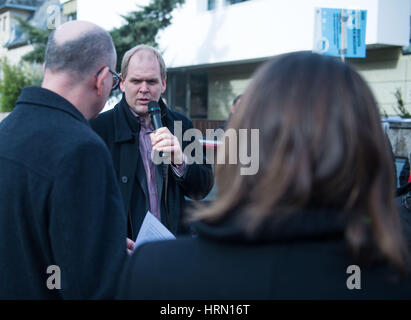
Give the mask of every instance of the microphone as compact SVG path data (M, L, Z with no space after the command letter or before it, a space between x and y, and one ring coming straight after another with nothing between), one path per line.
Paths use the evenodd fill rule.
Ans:
M153 123L154 129L156 130L162 127L163 127L161 119L161 110L158 102L156 101L150 101L148 105L148 112L150 116Z
M158 102L156 101L150 101L148 104L148 112L152 121L155 131L163 126L161 119L161 110ZM165 153L161 152L159 153L160 157L166 156L165 157L169 156Z

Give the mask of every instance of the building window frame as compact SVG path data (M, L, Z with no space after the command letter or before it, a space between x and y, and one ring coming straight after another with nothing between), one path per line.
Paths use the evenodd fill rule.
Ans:
M251 0L224 0L224 5L227 6L233 5L244 2L249 1Z
M218 0L207 0L207 11L211 11L216 9L217 8Z

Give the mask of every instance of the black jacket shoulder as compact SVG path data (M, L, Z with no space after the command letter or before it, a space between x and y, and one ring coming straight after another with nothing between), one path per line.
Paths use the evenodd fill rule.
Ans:
M98 115L98 117L94 119L89 121L90 125L94 131L104 138L104 136L109 135L113 136L114 128L113 120L114 116L115 110L114 108L110 110L109 110Z

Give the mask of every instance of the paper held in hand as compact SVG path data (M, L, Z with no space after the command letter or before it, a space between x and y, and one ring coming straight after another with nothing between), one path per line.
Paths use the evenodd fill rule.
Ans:
M152 214L149 210L144 219L134 245L134 249L144 243L147 242L166 240L174 240L177 238Z

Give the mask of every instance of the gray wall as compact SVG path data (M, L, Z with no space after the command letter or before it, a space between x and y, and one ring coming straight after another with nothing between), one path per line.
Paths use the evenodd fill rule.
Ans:
M365 79L376 97L381 113L384 114L384 110L388 115L397 115L396 111L397 101L394 95L395 89L400 89L406 108L411 112L411 55L403 55L400 47L390 47L386 48L367 50L367 57L364 59L348 59L349 63L353 65Z
M411 150L411 122L389 122L389 128L387 132L389 138L393 149L393 151L396 156L405 157L409 158Z

